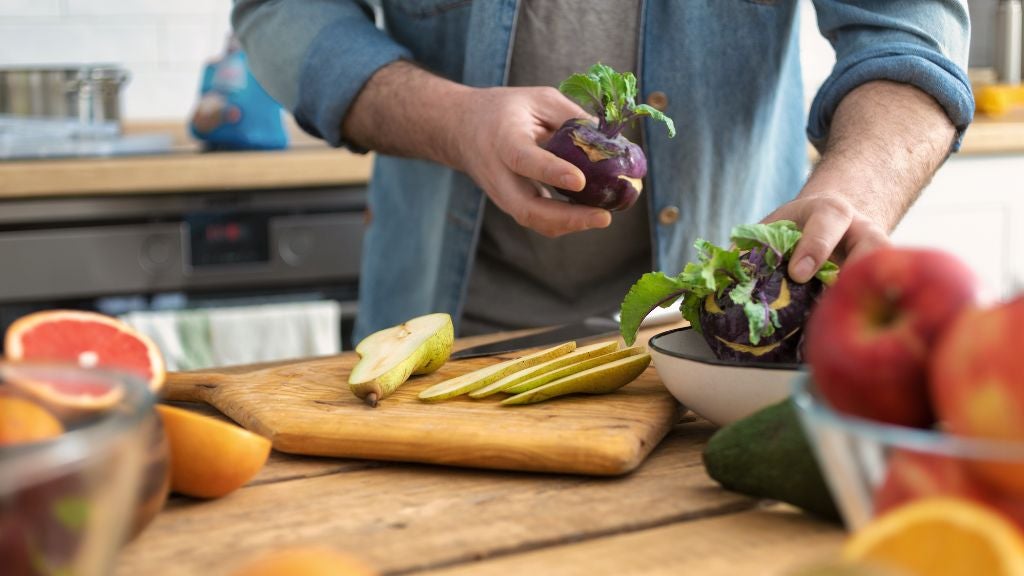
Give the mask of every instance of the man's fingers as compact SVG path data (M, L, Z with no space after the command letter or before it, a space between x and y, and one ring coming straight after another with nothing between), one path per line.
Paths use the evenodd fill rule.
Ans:
M611 222L611 214L606 210L573 204L567 202L539 197L535 197L526 202L523 210L524 216L524 225L545 236L552 238L575 232L591 229L607 227Z
M573 204L540 196L534 184L524 179L511 176L495 183L502 191L490 195L497 206L516 220L518 224L548 237L555 237L574 232L595 228L606 228L611 222L611 213L602 209Z
M521 176L547 184L554 187L574 191L582 190L585 184L585 177L579 168L547 151L540 147L533 141L526 140L513 144L504 151L502 160L511 171Z
M891 242L888 236L880 226L868 220L861 218L856 218L851 224L844 241L846 248L845 262L851 262L878 248L889 246Z
M802 231L802 236L795 249L789 265L788 273L793 280L800 283L809 281L820 267L829 257L840 243L849 228L854 217L853 209L848 203L837 200L827 201L818 201L814 211L807 218Z

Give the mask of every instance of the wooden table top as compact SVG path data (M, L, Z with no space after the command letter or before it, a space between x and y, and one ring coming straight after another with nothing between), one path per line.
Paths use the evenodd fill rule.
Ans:
M623 477L611 478L502 472L385 462L299 457L274 452L258 477L239 490L219 500L203 501L174 496L147 529L121 552L116 575L225 575L257 554L289 546L326 545L359 556L383 574L466 575L546 574L584 575L621 574L784 575L795 568L834 559L845 535L840 527L817 520L784 505L766 503L723 490L707 476L701 461L701 450L715 428L688 413L635 472Z

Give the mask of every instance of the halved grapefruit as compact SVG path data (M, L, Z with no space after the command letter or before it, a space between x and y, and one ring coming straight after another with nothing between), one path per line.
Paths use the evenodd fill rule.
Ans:
M165 365L160 351L150 339L119 320L99 313L69 310L51 310L33 313L17 319L7 330L4 341L5 353L9 359L76 363L83 367L105 368L135 374L146 381L150 390L156 395L162 387L166 376ZM51 403L65 407L87 409L97 409L111 406L119 400L123 391L100 378L93 382L86 378L12 379L11 383Z

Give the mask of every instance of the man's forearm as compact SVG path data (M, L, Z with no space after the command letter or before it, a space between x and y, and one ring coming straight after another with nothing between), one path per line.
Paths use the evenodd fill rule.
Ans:
M472 89L432 74L408 62L396 61L380 69L371 77L353 103L342 124L342 133L347 140L364 148L392 155L423 158L453 167L456 162L450 127L460 122L455 112L458 108L456 101Z
M822 158L801 194L802 198L825 195L837 195L848 201L855 209L889 232L895 227L947 156L956 130L940 105L927 94L913 86L885 81L876 81L861 86L849 93L839 105L832 121L829 139Z

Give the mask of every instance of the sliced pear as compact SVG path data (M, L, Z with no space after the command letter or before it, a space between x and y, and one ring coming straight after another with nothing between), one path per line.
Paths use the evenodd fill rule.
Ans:
M648 353L642 353L603 364L559 379L544 385L510 397L502 401L501 405L519 405L536 403L559 396L576 393L593 394L601 394L613 392L637 378L650 364L651 358Z
M641 346L632 346L587 359L541 374L504 389L503 392L511 394L517 394L528 391L563 377L630 356L641 354L645 349Z
M572 352L529 368L515 372L488 385L474 391L469 394L472 398L483 398L504 390L519 383L559 368L614 351L618 346L618 342L612 342L595 344L579 348Z
M454 339L453 323L450 316L445 313L435 313L414 318L402 324L378 331L363 339L355 348L360 359L352 370L348 381L350 389L354 394L372 406L398 389L410 376L430 373L441 367L450 357Z
M443 400L471 392L488 385L515 372L525 369L574 351L576 344L573 340L532 354L493 365L441 382L419 393L420 400L431 402Z

